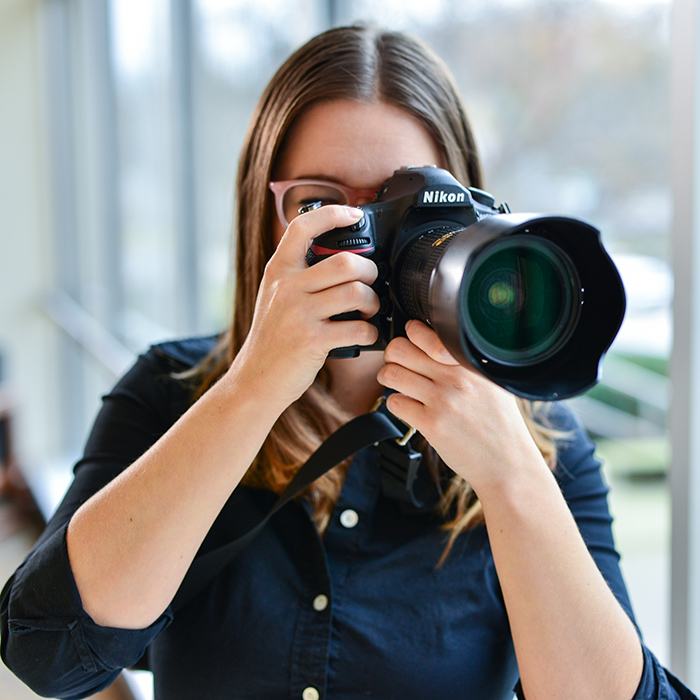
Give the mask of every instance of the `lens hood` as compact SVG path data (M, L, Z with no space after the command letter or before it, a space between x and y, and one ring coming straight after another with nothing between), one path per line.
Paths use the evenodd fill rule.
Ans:
M625 292L618 272L602 244L599 230L580 220L569 217L520 213L488 216L456 233L437 263L430 279L427 304L429 320L448 349L460 362L472 365L493 381L519 396L535 400L559 400L583 393L598 382L602 360L621 326L625 309ZM570 271L560 286L567 286L568 309L560 321L552 324L553 341L542 342L542 352L518 352L508 349L501 351L478 334L478 325L464 316L470 313L464 302L471 293L469 287L482 261L499 247L514 246L522 241L521 250L538 248L552 251L551 257L562 261L561 267ZM494 286L494 301L510 301L514 292ZM550 284L539 303L548 303L546 295L556 293Z

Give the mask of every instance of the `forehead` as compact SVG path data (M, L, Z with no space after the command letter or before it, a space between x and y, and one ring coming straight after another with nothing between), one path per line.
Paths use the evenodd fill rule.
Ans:
M411 165L445 165L441 150L426 128L405 110L383 102L365 104L347 100L333 100L314 104L302 112L294 121L286 135L278 157L274 175L276 179L327 178L355 187L377 187L399 167Z

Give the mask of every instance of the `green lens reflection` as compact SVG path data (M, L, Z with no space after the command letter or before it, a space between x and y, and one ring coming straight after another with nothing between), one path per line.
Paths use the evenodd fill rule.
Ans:
M500 362L521 363L539 361L552 354L566 339L577 317L579 309L579 286L573 267L564 254L545 240L526 235L497 239L476 257L463 288L461 311L463 324L471 340L486 357Z
M511 307L514 302L516 297L514 288L510 283L503 281L496 281L489 287L487 295L489 304L494 307L499 308Z

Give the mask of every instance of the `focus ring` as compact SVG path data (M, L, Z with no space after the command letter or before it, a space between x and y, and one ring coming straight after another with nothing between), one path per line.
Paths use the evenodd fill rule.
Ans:
M398 269L398 293L399 301L405 312L411 318L417 318L430 323L429 306L430 283L433 271L454 237L453 233L463 229L459 227L445 227L430 230L418 238L410 247L404 256Z

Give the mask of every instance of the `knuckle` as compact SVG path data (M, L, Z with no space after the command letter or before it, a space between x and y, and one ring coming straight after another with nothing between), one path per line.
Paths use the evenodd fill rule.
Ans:
M384 366L385 378L390 382L395 383L399 381L402 373L402 369L399 365L391 363Z
M357 255L347 251L341 251L333 256L334 263L340 273L350 273L354 271L357 263Z
M455 373L457 374L452 376L450 384L456 398L470 392L472 388L468 378L461 373Z
M347 282L339 289L339 293L342 297L344 303L351 306L357 302L360 297L356 282Z
M456 396L461 397L468 393L473 392L475 386L475 382L479 381L481 375L477 375L460 365L451 365L448 371L452 387L456 392Z
M272 279L269 287L272 298L285 298L288 294L290 287L290 283L288 279L284 277L277 277Z
M398 361L406 357L407 352L411 342L406 338L400 336L395 338L390 342L385 351L385 359L388 361Z
M264 267L263 274L263 279L268 280L277 276L277 271L278 267L277 258L273 255L266 263Z
M349 303L361 305L365 300L367 296L366 290L367 290L366 286L357 281L355 281L348 284L347 294Z

